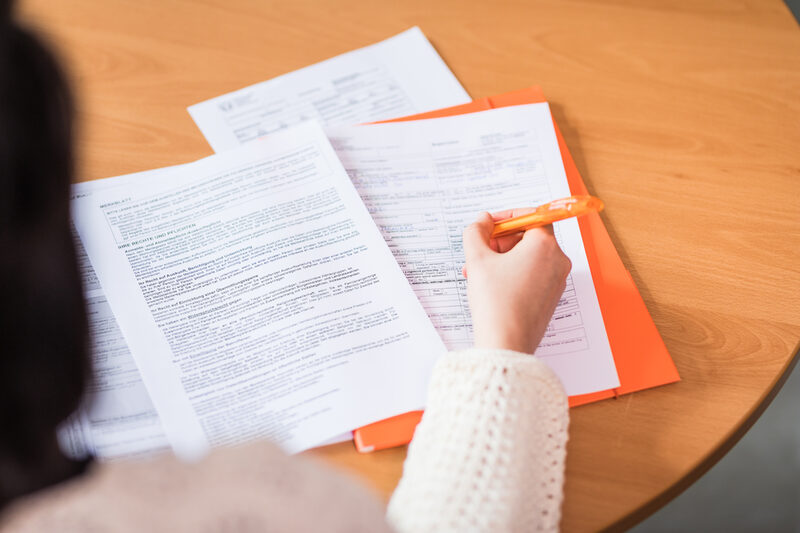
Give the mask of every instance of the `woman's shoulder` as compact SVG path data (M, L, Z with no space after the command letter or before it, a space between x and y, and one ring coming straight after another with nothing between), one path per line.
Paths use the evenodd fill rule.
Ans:
M146 461L99 464L91 466L83 476L15 502L0 516L0 532L55 531L71 532L102 531L168 531L173 532L234 531L238 532L263 531L386 531L382 506L366 489L353 480L309 458L288 456L272 444L261 442L243 446L216 450L200 462L193 464L181 462L168 455Z

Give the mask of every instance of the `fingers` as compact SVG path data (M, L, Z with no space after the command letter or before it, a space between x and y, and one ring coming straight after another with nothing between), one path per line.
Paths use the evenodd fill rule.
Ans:
M534 252L539 249L550 250L552 251L561 250L554 236L552 225L535 228L529 229L523 234L521 239L517 246L520 250L520 253Z
M544 231L550 236L554 237L554 228L552 224L548 224L548 225L537 228Z
M553 265L557 273L565 278L569 273L571 269L571 261L564 253L554 235L552 225L527 230L515 248L515 253L528 254L535 256L546 257Z
M482 213L477 220L466 228L463 233L463 244L465 256L467 263L477 259L488 252L493 251L490 245L490 238L494 225L493 217L488 213Z
M517 233L490 240L490 246L495 252L504 253L512 249L522 238L524 232L521 231ZM491 214L494 223L511 218L534 212L536 208L527 207L504 210L497 212Z
M464 230L463 239L465 256L469 262L470 256L476 257L488 251L504 253L512 249L527 233L532 235L527 239L536 238L536 234L530 230L492 239L491 234L495 222L508 218L525 214L536 210L532 208L516 208L491 214L487 213L482 213L475 222ZM535 230L553 235L552 224Z
M524 233L523 232L519 232L514 234L503 236L496 239L491 239L490 244L494 250L500 253L504 253L512 249L523 237Z
M463 243L465 256L468 263L489 251L505 253L512 249L522 240L531 241L538 241L544 238L554 238L553 226L549 225L493 239L491 235L495 222L511 217L518 216L534 211L534 208L518 208L490 214L482 213L475 222L466 228L463 235Z
M524 232L523 237L529 240L545 238L554 238L554 230L552 224L547 225L529 229Z

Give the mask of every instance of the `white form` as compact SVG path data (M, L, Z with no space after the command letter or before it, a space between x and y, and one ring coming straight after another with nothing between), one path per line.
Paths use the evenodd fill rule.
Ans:
M570 194L547 103L510 107L444 118L386 124L328 128L330 140L392 252L449 349L467 348L472 345L472 328L466 293L466 281L460 272L464 261L461 238L463 228L474 220L479 212L538 205ZM577 222L574 218L554 225L559 244L573 263L565 291L536 354L559 375L569 396L620 386Z
M66 452L74 457L90 455L106 460L135 457L169 450L169 444L149 395L142 381L134 360L107 301L99 281L79 237L76 232L75 245L84 289L91 341L92 365L92 377L82 407L59 428L59 439ZM154 179L169 169L159 169L106 179L74 184L72 188L72 199L90 197L94 192L131 183Z
M75 458L91 455L103 460L126 459L154 454L170 448L160 420L123 335L111 310L96 274L80 239L76 232L75 245L84 289L91 340L92 362L92 379L82 406L59 429L59 440L66 453ZM72 199L86 198L99 191L135 183L141 186L146 180L161 180L179 167L175 166L102 179L72 184ZM319 444L324 445L347 441L353 436L348 432ZM73 201L73 210L82 208Z
M290 452L300 451L356 427L424 406L430 370L444 347L317 123L307 122L260 142L180 167L160 184L128 185L76 199L75 224L139 368L173 449L183 458L197 458L213 445L233 444L254 438L271 438Z
M215 152L226 150L308 119L315 119L325 126L346 125L383 120L470 102L469 96L418 27L414 27L389 39L327 60L313 65L189 107L188 111Z

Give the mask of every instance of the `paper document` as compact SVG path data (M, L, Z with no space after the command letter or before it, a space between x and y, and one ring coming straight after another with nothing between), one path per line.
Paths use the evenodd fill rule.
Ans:
M338 56L316 64L189 107L188 111L215 152L223 151L305 120L314 119L326 126L356 124L387 119L470 102L470 98L418 27L414 27L385 41Z
M257 437L273 439L290 452L303 450L358 426L424 406L430 369L444 347L318 125L309 121L258 143L179 167L157 183L123 185L76 200L75 223L160 416L170 444L181 457L196 458L213 445L232 444Z
M66 453L75 458L91 456L104 460L111 460L146 456L170 449L169 443L126 341L109 306L99 281L79 237L76 232L75 245L84 288L91 342L92 377L83 406L59 428L59 440ZM94 192L131 184L142 186L148 181L156 180L179 168L174 166L109 178L77 183L72 186L72 199L90 197ZM351 433L347 432L319 444L326 445L351 440ZM80 209L78 205L73 204L73 209Z
M387 243L449 349L465 348L472 345L472 328L462 267L464 259L460 235L481 211L495 211L520 206L535 206L570 194L548 106L544 103L505 108L443 118L351 127L328 128L327 132L336 151ZM575 218L556 223L555 229L560 245L573 263L567 286L537 353L559 376L569 395L582 394L620 386L577 222Z
M93 373L83 405L59 430L59 439L65 451L73 457L92 456L107 460L140 456L169 449L169 444L149 395L141 379L138 369L106 298L99 281L79 237L76 232L75 245L84 288L91 341L92 367ZM72 187L73 210L75 198L86 198L99 191L136 182L143 183L167 172L168 168L75 184Z

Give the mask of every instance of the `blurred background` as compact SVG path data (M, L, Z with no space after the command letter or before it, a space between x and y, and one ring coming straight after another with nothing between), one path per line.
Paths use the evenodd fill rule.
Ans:
M796 19L800 19L799 12L800 14L800 0L786 0L786 3L794 15Z

